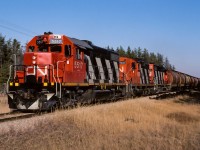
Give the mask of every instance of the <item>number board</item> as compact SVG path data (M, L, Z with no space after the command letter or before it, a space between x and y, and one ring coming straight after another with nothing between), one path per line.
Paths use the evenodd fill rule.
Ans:
M43 42L43 40L36 40L36 44L39 45L41 45Z
M62 39L50 39L50 44L62 44L63 43Z

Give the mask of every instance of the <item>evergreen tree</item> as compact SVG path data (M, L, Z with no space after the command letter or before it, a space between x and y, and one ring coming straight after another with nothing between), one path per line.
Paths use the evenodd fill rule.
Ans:
M0 34L0 84L1 82L0 86L7 81L9 73L9 67L12 63L13 65L14 60L13 58L13 54L15 54L19 57L17 57L21 62L22 60L23 54L21 45L19 44L21 43L16 40L17 39L12 40L10 39L6 41L4 37ZM1 90L1 86L0 88Z
M175 66L173 64L172 66L172 70L176 70Z
M169 61L167 57L165 57L164 66L166 69L170 69L170 65Z
M137 56L137 54L134 49L133 51L132 49L131 54L131 58L136 58Z
M9 65L11 65L7 62L4 62L4 63L1 68L0 77L0 83L3 84L1 83L6 83L7 80L9 75ZM3 85L0 85L1 86Z
M139 47L138 46L137 52L137 56L138 58L142 58L142 49Z
M150 54L146 48L143 49L145 50L142 50L139 46L138 48L134 48L134 50L131 50L130 46L129 45L126 52L121 45L120 47L119 47L117 47L117 51L121 57L122 56L123 56L131 58L140 58L146 63L154 63L154 64L159 66L163 66L167 69L171 69L175 70L175 66L170 64L168 58L163 56L163 55L159 53L155 54L154 52L150 52Z
M2 68L3 62L3 49L5 42L5 37L3 37L0 33L0 70Z
M138 53L136 47L133 52L133 54L136 56L133 58L138 58Z
M142 54L142 57L145 63L149 63L150 59L149 53L147 49L145 47L144 50Z
M160 66L163 66L164 61L163 60L163 55L159 53L157 53L157 63L156 64Z
M157 59L156 55L152 52L150 54L149 62L152 63L156 64L157 60Z
M118 47L117 48L117 52L118 52L120 56L126 56L126 53L122 46Z
M107 47L104 48L109 50L114 50L113 47L110 47L109 45ZM22 53L24 53L23 50L22 50ZM22 49L22 48L21 48Z
M126 56L132 58L131 55L131 50L130 46L128 46L126 54Z

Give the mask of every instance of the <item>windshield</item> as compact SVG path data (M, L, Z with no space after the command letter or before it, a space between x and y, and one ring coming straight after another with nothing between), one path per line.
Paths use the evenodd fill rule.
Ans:
M48 52L48 46L46 45L42 45L37 47L39 48L38 51L43 52Z
M61 46L57 45L52 45L50 48L51 52L61 52Z
M38 51L41 52L61 52L62 49L60 45L40 45L42 46L38 46Z

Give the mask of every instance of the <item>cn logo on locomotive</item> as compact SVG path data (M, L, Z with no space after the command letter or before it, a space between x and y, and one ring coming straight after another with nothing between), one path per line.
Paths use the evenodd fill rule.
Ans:
M49 67L45 66L41 68L37 65L38 66L28 66L26 69L27 75L36 75L36 71L37 69L37 74L40 75L44 76L47 75L48 75L48 69L47 68Z

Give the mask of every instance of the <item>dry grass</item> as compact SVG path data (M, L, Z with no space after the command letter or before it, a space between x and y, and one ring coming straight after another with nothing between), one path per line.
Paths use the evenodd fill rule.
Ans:
M179 103L178 101L184 99L189 99L189 97L177 97L176 99L164 100L159 101L155 100L150 100L147 98L141 98L114 103L85 107L69 110L58 111L52 114L48 114L33 118L6 123L1 123L0 128L0 149L56 149L101 149L200 149L200 104Z
M8 106L7 97L5 96L0 96L0 114L10 112L10 110Z

